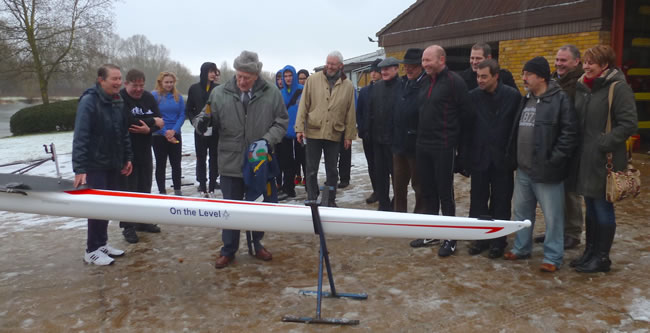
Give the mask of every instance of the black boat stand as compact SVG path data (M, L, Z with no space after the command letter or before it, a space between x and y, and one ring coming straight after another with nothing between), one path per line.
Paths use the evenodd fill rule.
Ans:
M365 293L358 294L348 293L337 293L334 282L324 233L318 208L319 204L316 200L305 201L306 205L311 207L312 217L315 233L319 235L320 242L318 278L318 291L313 291L301 290L299 294L308 295L316 294L317 298L316 317L296 316L291 316L287 315L283 317L282 321L287 322L300 322L310 324L324 324L347 325L358 325L360 320L352 320L341 318L321 318L321 303L322 297L342 298L347 298L365 300L369 296ZM323 282L323 261L327 270L327 274L330 286L330 292L323 292L322 288ZM327 197L325 194L323 197Z

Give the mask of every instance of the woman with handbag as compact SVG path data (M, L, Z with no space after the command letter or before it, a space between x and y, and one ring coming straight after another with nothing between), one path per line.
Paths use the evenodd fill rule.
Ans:
M159 105L159 108L165 124L163 128L153 134L152 144L156 162L155 175L159 193L166 194L166 167L167 159L169 159L172 171L172 178L174 193L176 195L182 195L181 188L181 158L182 152L181 127L185 119L185 105L183 97L176 88L176 75L171 72L161 72L157 77L155 89L152 93Z
M583 62L584 75L578 80L575 104L578 120L580 140L578 151L579 164L577 172L577 192L583 195L586 207L586 246L583 255L569 264L579 272L589 273L598 272L609 272L611 263L609 254L615 234L616 226L614 206L606 197L608 170L619 171L627 169L628 160L626 139L637 131L637 112L633 91L627 83L623 72L615 67L616 55L610 46L600 45L589 49L584 53Z

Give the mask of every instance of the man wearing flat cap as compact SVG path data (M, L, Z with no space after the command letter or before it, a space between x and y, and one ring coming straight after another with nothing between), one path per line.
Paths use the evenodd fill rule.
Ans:
M318 179L317 178L321 155L325 156L326 183L329 193L328 201L321 204L336 208L335 200L338 177L337 163L339 152L339 140L344 139L344 149L350 149L352 140L356 137L354 87L343 71L343 57L339 51L333 51L327 56L325 68L307 79L300 102L295 128L297 141L303 143L306 137L306 188L309 200L317 200L319 195Z
M514 121L507 152L508 156L516 167L513 199L514 219L520 221L528 219L534 223L516 233L514 247L504 256L506 260L515 260L529 258L532 252L532 234L535 220L537 203L541 206L545 223L544 258L540 267L541 272L555 272L562 265L564 250L564 181L567 176L569 158L577 144L576 117L569 98L556 81L550 81L550 65L544 57L535 57L526 63L523 69L522 77L527 93L522 100Z
M373 89L370 100L369 127L372 134L375 169L376 194L379 202L379 210L384 211L392 211L395 209L391 205L391 201L389 196L392 173L393 173L393 156L392 152L393 134L393 115L395 104L400 88L398 72L399 66L399 61L393 57L388 57L382 61L378 65L381 71L382 81L378 82Z
M219 134L218 162L221 175L221 188L224 199L240 200L253 188L245 186L243 173L244 157L252 143L264 145L267 151L272 151L274 145L280 142L286 133L289 119L281 92L259 76L262 66L256 53L244 50L234 61L236 75L225 83L213 89L203 110L192 122L199 133L203 133L211 125ZM234 259L239 246L240 230L224 230L222 234L223 246L215 264L215 268L223 268L230 264ZM262 246L261 242L264 232L252 231L252 240L255 258L266 261L273 259L271 253Z
M418 111L420 105L419 94L422 80L427 75L421 65L422 49L416 48L410 48L406 52L402 62L407 75L399 79L399 89L393 113L393 140L392 144L393 162L393 177L394 211L399 212L407 212L407 198L409 181L415 191L415 213L424 213L418 178L416 173L415 154L415 143L417 135Z

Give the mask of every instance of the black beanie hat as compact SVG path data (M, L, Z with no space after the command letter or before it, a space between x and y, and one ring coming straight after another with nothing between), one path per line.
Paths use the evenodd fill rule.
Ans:
M371 73L373 71L377 72L381 72L380 67L379 69L378 64L383 60L380 58L376 58L372 63L370 69Z
M538 56L528 61L524 66L523 71L531 72L548 81L550 80L550 66L548 62L545 57Z

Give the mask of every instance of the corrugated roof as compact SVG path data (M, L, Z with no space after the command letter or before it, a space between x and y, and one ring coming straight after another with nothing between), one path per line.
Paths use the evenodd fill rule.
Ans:
M502 0L494 1L472 0L418 0L377 33L380 38L380 45L384 47L387 40L389 44L394 44L397 38L401 39L401 36L407 36L407 42L415 42L419 40L437 38L453 38L461 36L465 33L470 34L496 32L530 27L534 26L560 24L592 19L603 16L601 10L604 0Z

